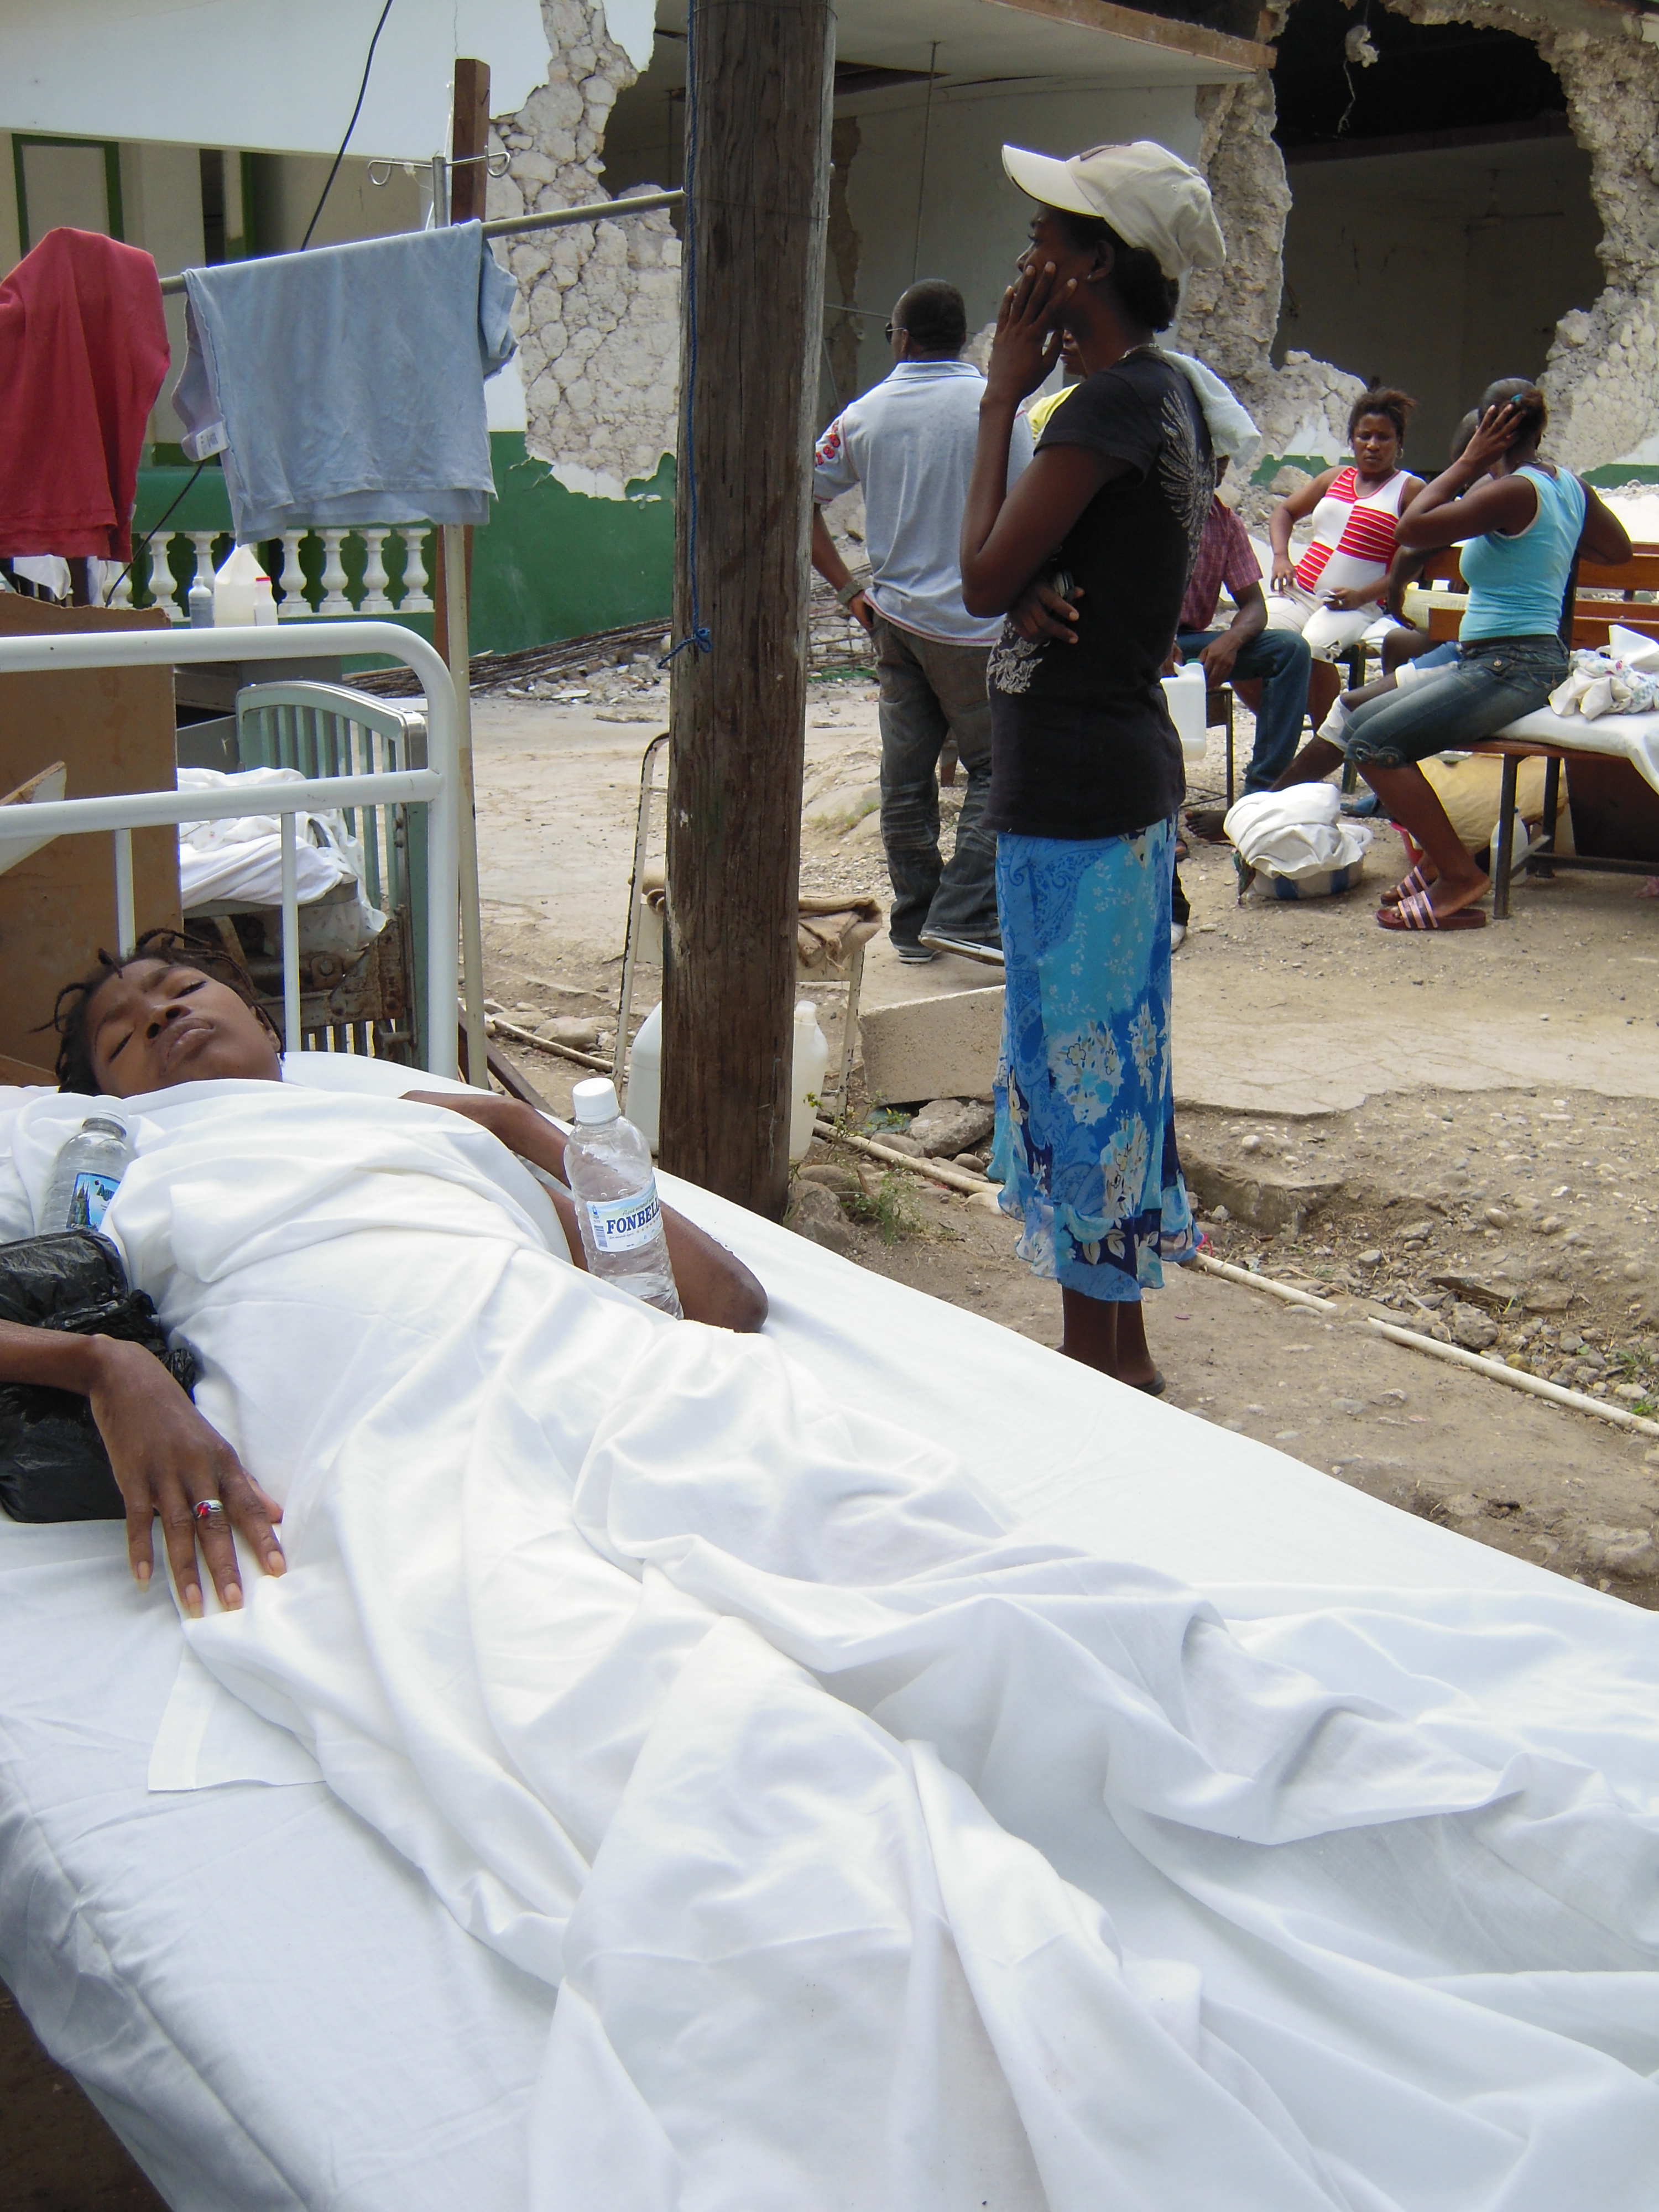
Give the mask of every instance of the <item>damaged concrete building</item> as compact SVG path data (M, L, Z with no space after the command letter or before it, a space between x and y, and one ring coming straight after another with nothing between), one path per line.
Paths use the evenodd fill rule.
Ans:
M820 417L886 373L885 317L913 276L942 275L962 288L975 327L990 321L1024 241L1029 209L1001 173L1005 139L1060 154L1107 140L1151 136L1200 165L1210 178L1231 255L1224 274L1191 281L1177 336L1237 386L1263 428L1255 501L1285 460L1316 467L1339 453L1350 400L1371 379L1402 385L1420 401L1409 458L1426 468L1480 386L1500 373L1540 375L1553 407L1553 451L1606 483L1659 475L1659 15L1629 0L840 0ZM79 0L74 10L0 9L0 274L56 222L106 230L151 250L163 268L291 250L301 242L339 140L342 94L362 70L362 32L347 12L305 0L303 40L233 0L197 0L189 10ZM500 650L666 614L671 589L679 346L678 210L524 238L507 249L520 285L521 356L489 389L498 504L476 550L477 637ZM475 0L462 12L427 1L394 13L354 139L316 234L323 242L418 226L431 202L430 155L445 143L453 52L491 59L496 91L491 213L568 206L684 179L686 0ZM144 529L186 491L176 424L161 402L139 486ZM173 516L178 531L225 532L229 516L216 470L207 471ZM209 24L225 58L224 95L192 94L187 43Z
M1285 460L1317 466L1340 453L1351 399L1374 380L1402 385L1419 400L1411 457L1427 466L1480 387L1499 374L1538 375L1553 404L1553 451L1604 483L1659 478L1659 16L1621 0L1163 0L1157 9L1082 0L847 0L840 13L822 413L885 374L883 324L894 297L917 274L943 275L963 289L974 325L989 321L1023 239L1027 211L1002 179L998 150L1005 138L1059 153L1111 138L1152 136L1199 164L1210 179L1231 252L1226 272L1191 281L1177 336L1237 386L1265 433L1253 474L1264 484ZM660 216L514 249L526 293L526 443L574 493L617 501L659 492L676 437L676 239ZM553 64L548 87L497 128L510 172L495 187L501 210L683 180L685 0L662 0L648 31L635 14L626 53L615 38L620 1L544 1Z

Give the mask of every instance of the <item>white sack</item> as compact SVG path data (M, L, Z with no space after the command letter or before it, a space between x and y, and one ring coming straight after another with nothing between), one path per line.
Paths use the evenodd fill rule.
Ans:
M1197 1593L1018 1528L945 1453L825 1397L767 1342L668 1321L569 1266L545 1196L493 1139L441 1109L223 1082L125 1103L139 1153L106 1218L138 1282L204 1355L200 1403L286 1506L287 1577L250 1580L247 1608L190 1630L201 1663L313 1753L334 1790L419 1867L461 1924L560 1995L526 2149L530 2212L947 2212L1226 2208L1226 2212L1647 2212L1659 2146L1659 1623L1625 1606L1458 1593L1359 1607L1300 1592L1234 1633ZM79 1101L44 1097L18 1115L15 1161L36 1198ZM1116 1386L1100 1383L1102 1452L1109 1453Z
M1340 816L1340 792L1328 783L1304 783L1283 790L1245 794L1226 812L1223 830L1249 866L1293 880L1350 866L1369 849L1372 835L1367 826Z

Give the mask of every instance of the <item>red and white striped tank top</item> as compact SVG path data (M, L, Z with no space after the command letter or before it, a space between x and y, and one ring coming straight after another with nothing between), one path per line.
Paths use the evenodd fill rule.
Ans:
M1300 589L1322 601L1335 591L1371 583L1386 571L1395 549L1395 530L1402 494L1410 478L1407 471L1398 471L1378 489L1360 498L1357 469L1350 465L1337 475L1314 511L1312 539L1294 573Z

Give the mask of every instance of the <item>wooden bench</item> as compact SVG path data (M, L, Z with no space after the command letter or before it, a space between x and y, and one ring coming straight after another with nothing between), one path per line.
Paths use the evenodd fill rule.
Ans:
M1540 757L1547 762L1541 838L1523 861L1524 872L1549 879L1558 867L1594 872L1650 874L1653 862L1602 855L1562 855L1554 851L1562 765L1576 757L1613 759L1620 756L1597 755L1593 747L1560 747L1541 740L1498 737L1476 742L1469 750L1503 760L1497 838L1492 857L1493 921L1510 918L1512 870L1512 828L1520 762ZM1659 592L1659 546L1645 544L1634 546L1629 561L1611 567L1580 561L1569 586L1570 615L1564 606L1562 629L1573 650L1605 648L1613 623L1659 640L1659 601L1638 599L1637 592ZM1430 633L1437 640L1456 636L1462 610L1430 610ZM1460 577L1454 548L1436 556L1428 571Z
M1643 544L1633 547L1631 559L1611 568L1583 561L1577 564L1571 584L1571 647L1574 649L1605 648L1613 623L1659 638L1659 601L1637 599L1637 592L1659 593L1659 545ZM1433 554L1419 582L1448 581L1460 595L1464 586L1455 547ZM1457 604L1429 607L1428 630L1435 643L1457 639L1463 609L1461 599Z

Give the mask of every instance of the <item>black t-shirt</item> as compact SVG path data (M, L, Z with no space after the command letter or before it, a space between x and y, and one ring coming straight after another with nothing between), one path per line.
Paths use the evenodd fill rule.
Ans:
M1097 493L1052 560L1081 587L1076 644L1024 639L1008 623L988 662L994 758L986 826L1020 835L1084 840L1130 834L1174 814L1185 792L1182 757L1160 684L1213 491L1213 466L1208 431L1191 384L1181 368L1149 347L1081 382L1050 417L1036 448L1077 444L1125 461L1128 470Z

